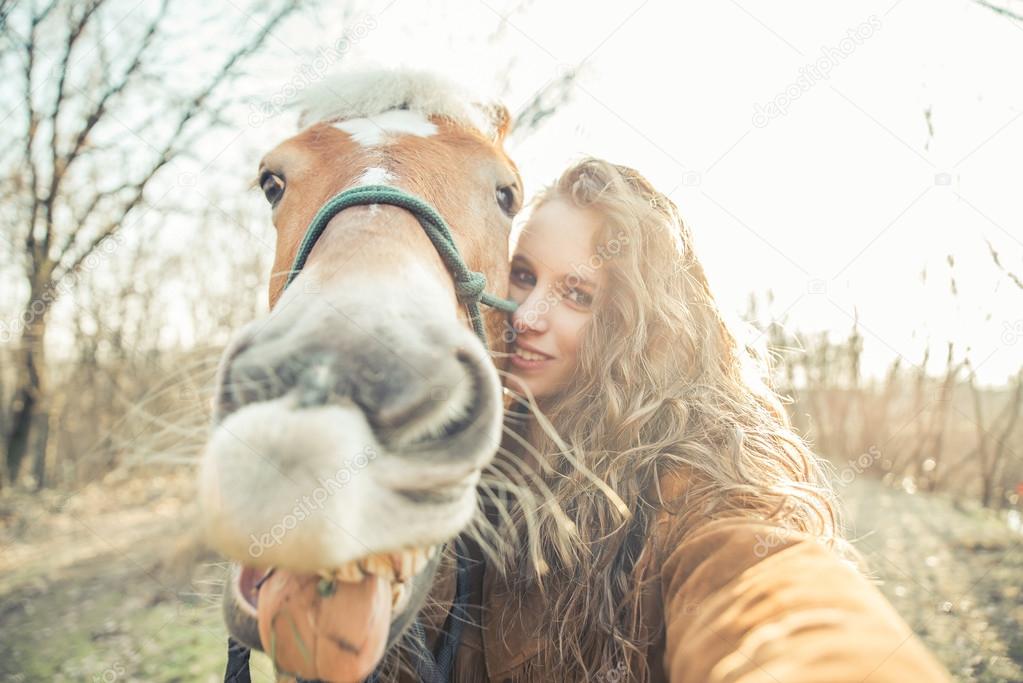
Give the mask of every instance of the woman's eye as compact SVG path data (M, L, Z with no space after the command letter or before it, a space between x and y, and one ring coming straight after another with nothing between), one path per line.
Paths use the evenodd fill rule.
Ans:
M530 271L519 268L512 268L510 275L511 282L521 287L530 287L535 286L536 280L535 276Z
M284 193L285 185L283 178L268 171L264 171L260 178L259 183L266 199L272 207L278 203Z
M568 291L567 298L580 307L590 307L593 302L593 296L586 292L576 289Z

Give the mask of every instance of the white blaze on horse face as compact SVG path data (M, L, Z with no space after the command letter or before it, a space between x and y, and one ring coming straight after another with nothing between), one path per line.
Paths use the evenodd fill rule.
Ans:
M379 185L388 184L394 180L394 176L385 169L378 167L371 167L364 172L357 181L357 185Z
M337 123L333 126L350 135L354 141L366 147L380 146L390 135L403 134L427 137L434 135L437 131L437 126L428 119L426 115L419 112L407 110L393 110L369 117L353 119Z

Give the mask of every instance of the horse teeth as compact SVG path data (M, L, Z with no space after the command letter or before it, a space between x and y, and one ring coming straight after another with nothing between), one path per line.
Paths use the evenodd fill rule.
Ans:
M399 582L392 585L392 611L399 612L403 610L407 604L410 594L407 584L403 582Z
M425 568L429 560L429 556L421 548L411 552L412 557L411 564L411 574L413 575L417 574Z
M357 583L363 580L365 574L357 562L353 561L339 567L334 571L334 577L340 581Z
M397 584L402 583L422 571L437 552L437 547L411 549L395 553L373 555L347 563L333 570L325 570L318 572L321 578L333 579L344 582L360 583L367 575L375 575Z
M365 572L379 576L387 579L393 581L395 574L394 569L389 561L385 558L378 555L374 555L359 561Z
M403 580L410 578L414 573L414 557L415 559L414 551L404 551L401 556L401 570L400 574Z

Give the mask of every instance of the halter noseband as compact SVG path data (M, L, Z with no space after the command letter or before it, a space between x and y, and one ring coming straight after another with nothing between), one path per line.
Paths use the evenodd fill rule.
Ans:
M518 305L514 302L485 292L486 280L482 273L470 270L461 257L446 221L428 202L399 188L385 185L364 185L344 190L331 198L322 206L312 220L300 245L284 288L295 279L304 266L311 251L332 218L345 209L353 206L377 204L386 204L403 208L413 214L430 239L454 280L456 296L459 302L466 306L473 329L485 346L489 347L479 305L481 303L506 312L513 312Z

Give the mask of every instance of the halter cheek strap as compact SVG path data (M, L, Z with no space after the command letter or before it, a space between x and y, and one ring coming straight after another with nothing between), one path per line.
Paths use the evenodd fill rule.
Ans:
M345 190L328 200L319 210L312 220L300 245L285 285L290 285L304 266L310 253L332 218L345 209L353 206L377 204L386 204L402 208L412 213L427 234L454 280L455 290L459 302L466 306L473 329L484 344L488 346L486 334L479 306L481 303L506 312L512 312L518 307L515 302L501 298L486 292L486 278L482 273L470 270L463 260L446 222L434 208L424 200L399 188L383 185L366 185Z

